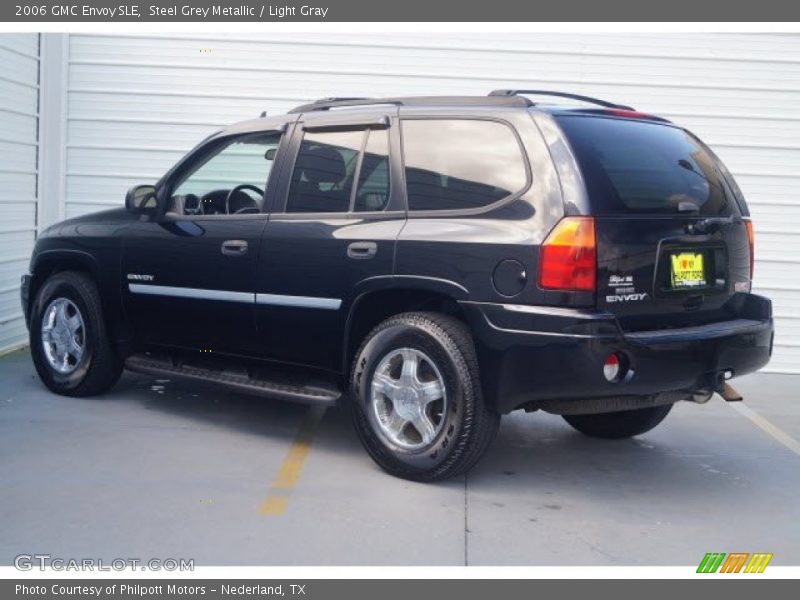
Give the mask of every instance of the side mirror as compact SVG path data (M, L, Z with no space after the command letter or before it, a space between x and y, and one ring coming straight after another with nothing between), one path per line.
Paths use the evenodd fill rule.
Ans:
M132 213L137 214L147 215L155 213L158 206L155 186L151 185L138 185L133 187L127 192L125 201L127 210Z

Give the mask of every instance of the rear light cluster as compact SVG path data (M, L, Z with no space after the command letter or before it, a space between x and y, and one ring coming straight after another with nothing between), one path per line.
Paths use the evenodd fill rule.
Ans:
M750 255L750 280L752 281L754 274L754 233L752 221L747 218L744 222L747 233Z
M636 119L663 122L670 123L667 119L654 115L627 108L607 109L577 109L573 111L576 112L606 116L612 116L629 119Z
M566 217L557 223L541 246L538 279L539 288L550 290L579 291L595 292L596 287L597 256L594 219L590 217Z
M652 115L634 110L624 109L613 109L606 111L609 114L616 116L625 118L638 119L652 119L656 118Z

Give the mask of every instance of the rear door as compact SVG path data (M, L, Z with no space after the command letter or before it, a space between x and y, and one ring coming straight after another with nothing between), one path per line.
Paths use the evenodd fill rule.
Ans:
M597 305L617 315L624 329L632 330L706 323L730 318L732 295L750 290L750 252L744 206L719 160L692 134L671 125L654 121L582 115L561 115L557 120L573 148L584 178L596 224L598 264Z
M294 132L289 155L293 157L282 171L281 192L264 233L255 280L256 296L256 318L261 352L264 358L313 366L334 371L340 371L343 333L350 306L359 292L359 285L372 278L389 277L393 274L395 241L405 221L405 210L395 161L389 158L397 155L396 108L384 115L367 119L350 115L304 115Z

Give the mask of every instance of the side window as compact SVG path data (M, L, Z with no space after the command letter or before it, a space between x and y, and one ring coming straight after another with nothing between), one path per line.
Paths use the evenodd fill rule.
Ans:
M389 143L387 130L372 130L368 132L368 137L360 169L359 180L353 210L357 212L372 211L383 211L389 203Z
M345 212L349 210L354 177L364 139L365 131L306 132L301 143L292 176L286 209L288 213L328 212Z
M475 209L486 206L521 191L528 181L524 155L516 136L508 125L492 121L457 119L410 119L402 121L402 129L408 202L410 211Z
M169 213L179 215L218 215L256 213L262 210L266 184L281 137L279 133L259 133L236 138L224 144L185 174L174 188L170 201Z

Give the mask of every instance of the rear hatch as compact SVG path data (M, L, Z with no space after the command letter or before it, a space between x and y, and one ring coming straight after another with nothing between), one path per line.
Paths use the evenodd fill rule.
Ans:
M624 330L632 331L703 324L733 318L731 298L736 293L750 291L751 255L747 209L738 187L717 157L693 135L670 124L648 119L626 118L572 113L555 117L572 146L584 179L595 222L597 257L597 306L616 315Z

